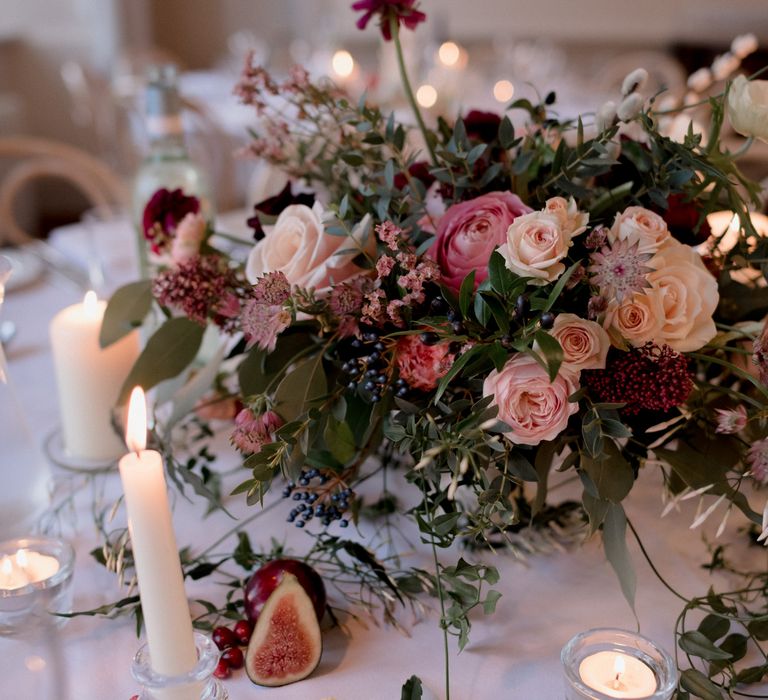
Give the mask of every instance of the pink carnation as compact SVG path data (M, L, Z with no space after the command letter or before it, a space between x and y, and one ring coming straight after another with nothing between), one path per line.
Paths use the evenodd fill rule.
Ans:
M475 287L488 277L488 263L493 250L506 242L507 231L517 217L532 211L515 195L509 192L493 192L450 206L440 220L431 253L439 265L444 283L457 293L465 276L475 270Z
M454 354L449 352L450 343L444 342L433 345L425 345L416 334L400 337L396 346L396 361L400 378L406 381L410 387L427 391L433 390L437 385L440 379L447 374L454 361Z

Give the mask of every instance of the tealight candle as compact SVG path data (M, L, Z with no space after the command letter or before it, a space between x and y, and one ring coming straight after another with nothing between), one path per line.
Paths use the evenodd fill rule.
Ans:
M7 590L14 590L33 583L37 583L53 576L60 568L58 560L54 557L30 550L24 549L19 549L14 556L3 556L0 560L0 589Z
M112 428L110 417L121 387L139 353L139 339L136 331L104 349L99 346L99 334L107 302L98 300L94 292L87 292L83 302L65 308L55 316L49 328L58 388L64 448L69 456L86 460L102 461L116 459L122 452L121 441Z
M662 649L646 638L628 631L613 629L596 629L576 635L563 649L561 656L565 672L567 688L566 700L608 700L614 698L634 700L670 700L677 683L677 670L673 659Z

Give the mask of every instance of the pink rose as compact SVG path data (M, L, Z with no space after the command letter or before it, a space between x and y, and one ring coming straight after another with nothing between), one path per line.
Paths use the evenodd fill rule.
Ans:
M549 198L545 203L545 211L558 219L562 230L569 234L571 238L581 233L585 230L589 220L589 214L578 209L575 201L572 197L568 200L562 197Z
M195 213L187 213L177 226L175 235L171 244L171 258L176 263L182 262L190 259L199 253L201 243L204 237L206 225L205 219L199 214Z
M639 244L638 253L643 254L648 253L655 254L664 243L671 237L665 220L659 215L647 209L637 206L631 206L621 213L617 214L609 233L609 240L612 242L617 240L628 241L629 245Z
M625 340L634 346L639 347L659 337L664 315L660 295L654 290L650 289L646 292L636 292L630 297L626 297L619 303L614 300L610 303L604 319L604 327L612 333L618 347L626 347Z
M561 367L557 377L551 383L545 370L530 355L518 354L499 371L493 370L485 379L483 390L485 396L494 395L493 404L498 405L498 419L510 426L511 430L504 435L515 444L536 445L543 441L555 439L566 427L569 417L578 410L578 402L570 403L567 398L579 388L578 375L569 369Z
M508 192L494 192L450 206L440 219L435 240L431 252L441 270L443 282L457 293L462 281L471 271L475 271L475 287L488 277L488 262L494 249L505 242L507 229L517 217L531 211L516 195Z
M429 345L425 344L415 335L408 335L400 338L397 343L396 350L396 361L400 378L407 382L410 387L426 391L434 390L439 381L449 370L453 363L454 355L449 352L449 343L445 342Z
M361 252L372 254L375 246L375 238L370 228L370 219L368 215L355 227L350 236L332 235L325 230L322 207L317 203L311 208L302 204L288 206L281 213L273 226L265 228L265 237L256 244L249 255L246 267L246 276L253 284L262 275L268 272L282 272L290 284L325 292L333 285L365 272L352 261Z
M604 369L608 350L610 346L610 338L604 329L596 322L581 318L574 314L562 313L557 316L553 327L550 333L561 345L563 352L563 367L575 371L590 369Z

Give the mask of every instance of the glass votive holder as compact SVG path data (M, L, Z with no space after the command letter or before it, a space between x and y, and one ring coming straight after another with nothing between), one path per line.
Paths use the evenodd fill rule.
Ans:
M25 636L41 628L63 626L68 618L56 615L72 612L72 588L75 554L71 545L60 539L44 537L29 537L0 542L0 636Z
M565 700L610 700L617 698L640 700L670 700L677 686L678 672L674 659L663 649L647 638L632 632L619 629L606 628L589 630L576 635L562 649L561 658L564 669L566 689Z
M138 700L156 700L175 697L173 691L177 690L180 698L198 697L202 700L228 700L228 694L222 685L213 675L221 653L210 638L195 631L195 641L198 657L198 664L188 673L178 676L170 676L159 674L152 669L148 645L143 645L134 656L131 670L134 678L141 686L141 691L138 696Z

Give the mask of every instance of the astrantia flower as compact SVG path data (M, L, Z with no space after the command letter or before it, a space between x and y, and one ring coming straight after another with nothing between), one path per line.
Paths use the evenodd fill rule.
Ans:
M154 296L161 305L180 310L191 320L204 325L209 318L222 327L229 329L232 324L232 314L237 310L237 301L238 285L224 258L213 256L196 256L181 262L175 267L163 271L154 279L152 290Z
M400 378L406 381L410 387L427 391L434 389L440 380L450 369L454 360L454 356L449 350L450 343L446 342L426 346L416 335L408 335L400 338L397 343L395 356Z
M153 253L160 253L164 251L170 242L178 225L187 214L197 214L200 209L200 202L195 196L188 196L179 188L172 190L161 188L155 192L146 205L143 213L142 224L145 239L151 243Z
M368 278L358 277L333 287L328 298L329 309L339 320L339 332L344 338L357 333L359 320L361 315L366 292L370 290L372 283Z
M257 417L249 408L243 408L235 418L235 427L230 438L231 443L239 450L245 454L252 454L260 452L263 446L274 441L274 432L283 425L282 419L273 411L268 411Z
M636 415L644 410L666 412L684 403L693 388L692 376L687 359L667 346L659 347L650 343L640 348L631 348L626 352L620 352L610 355L605 370L583 372L582 376L594 397L600 401L610 403L625 403L622 413Z
M754 442L747 452L746 461L750 469L750 474L759 484L764 485L768 483L768 437Z
M747 423L747 412L743 405L740 405L735 409L728 410L724 409L716 409L717 417L717 423L716 432L723 434L732 434L737 433L744 429Z
M258 302L267 305L282 305L290 296L290 285L284 273L280 272L269 272L264 275L255 282L252 292L254 299Z
M591 265L587 268L593 283L599 288L602 295L607 298L615 298L619 301L632 294L650 286L645 276L653 270L645 264L651 259L652 255L648 253L639 253L639 243L632 244L624 240L616 240L610 244L591 254Z
M352 4L352 9L356 11L363 11L364 13L357 21L357 27L363 31L374 16L379 15L379 25L384 38L387 42L392 39L390 21L395 18L399 24L403 24L409 29L413 30L420 23L426 20L426 14L416 9L417 0L358 0Z

